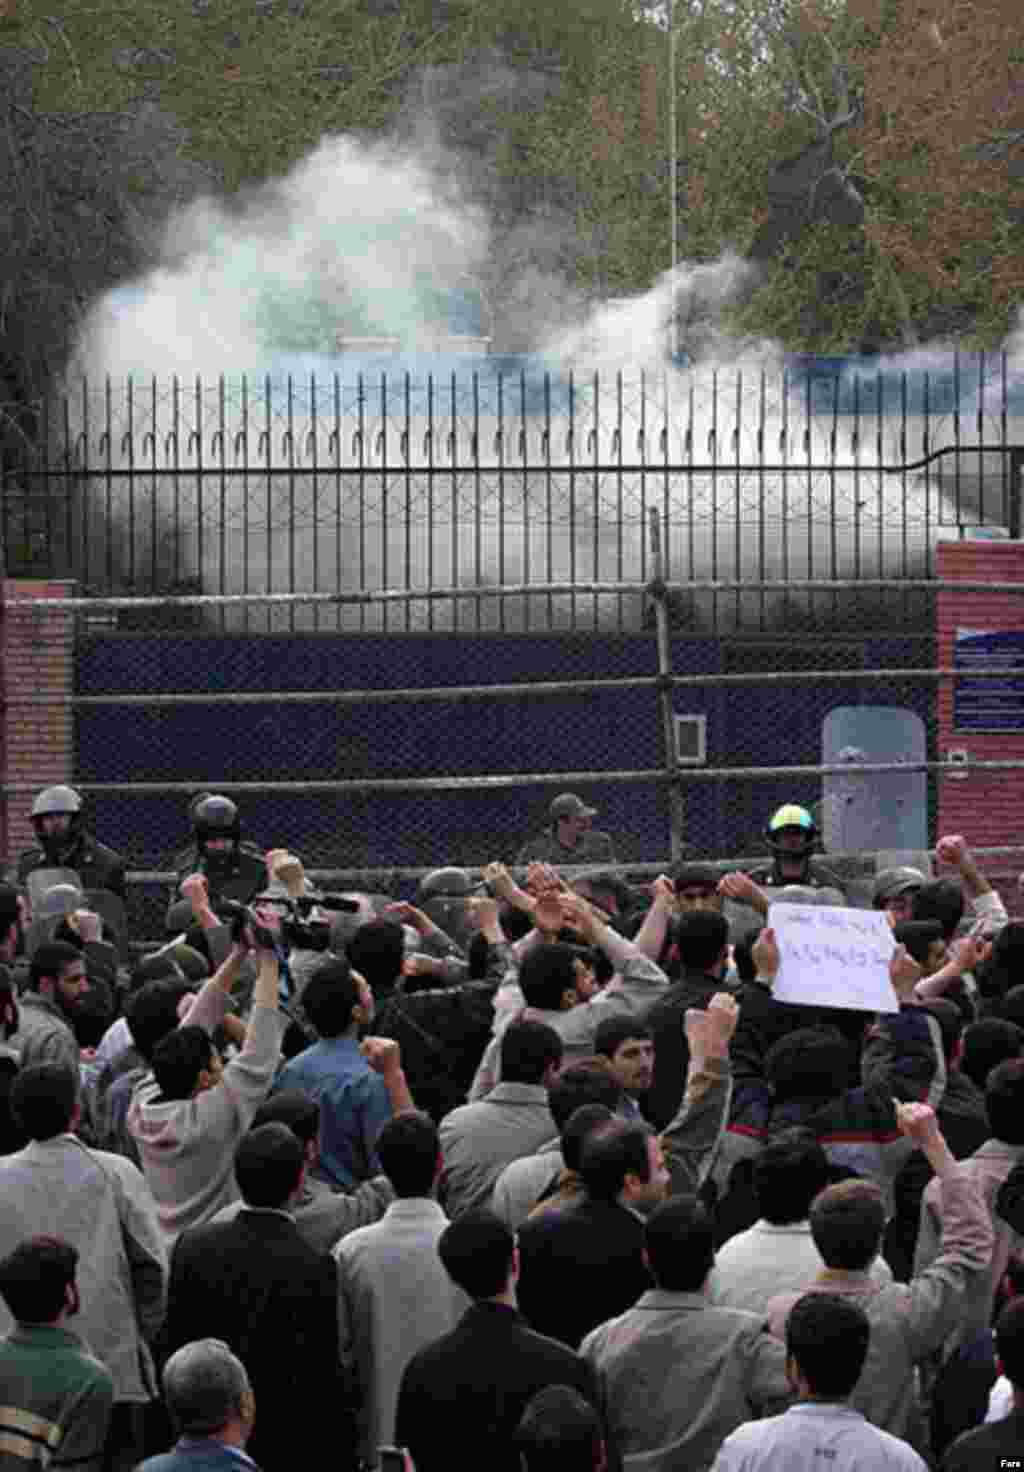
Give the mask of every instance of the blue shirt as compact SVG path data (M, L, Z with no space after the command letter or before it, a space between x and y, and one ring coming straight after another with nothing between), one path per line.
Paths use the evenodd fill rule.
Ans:
M315 1174L336 1188L349 1189L381 1172L375 1146L381 1128L392 1116L390 1097L381 1076L373 1071L361 1054L356 1039L348 1037L321 1040L291 1060L279 1072L272 1092L298 1088L320 1104L320 1158Z

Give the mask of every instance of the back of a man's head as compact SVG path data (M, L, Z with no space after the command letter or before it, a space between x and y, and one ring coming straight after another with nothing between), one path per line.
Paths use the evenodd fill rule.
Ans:
M441 1155L438 1128L427 1115L420 1112L407 1112L394 1117L384 1125L377 1139L376 1150L384 1173L399 1199L427 1198L432 1194L440 1167Z
M949 998L937 997L926 1002L926 1010L935 1017L939 1025L944 1057L948 1066L953 1064L964 1033L964 1016L960 1008Z
M644 1123L613 1119L597 1126L589 1132L583 1144L579 1166L579 1172L588 1195L594 1201L615 1202L626 1185L626 1177L631 1174L644 1184L650 1180L650 1158L648 1144L652 1132Z
M676 922L673 934L680 961L684 968L709 973L721 959L728 943L728 923L723 915L710 911L696 911L684 915Z
M934 920L938 922L943 936L948 941L952 940L963 917L965 903L962 889L956 881L944 879L927 882L913 896L912 917L914 921Z
M1001 1064L1021 1056L1024 1051L1024 1030L1015 1023L1002 1018L988 1017L971 1023L963 1030L961 1054L959 1064L960 1071L980 1089L985 1090L990 1073Z
M599 1127L615 1122L618 1116L605 1105L597 1103L579 1106L566 1120L560 1132L560 1138L563 1161L568 1170L580 1173L583 1154L589 1136Z
M695 1194L680 1194L657 1206L644 1223L644 1248L649 1269L657 1287L664 1291L698 1293L714 1266L714 1227L709 1211Z
M75 1282L79 1254L74 1246L59 1238L51 1236L38 1236L23 1241L0 1262L0 1294L14 1319L21 1323L40 1325L54 1324L67 1304L67 1288Z
M73 1070L65 1064L43 1063L25 1068L16 1075L11 1087L10 1106L15 1119L33 1142L46 1141L71 1130L79 1100L79 1081Z
M863 1179L849 1179L827 1187L812 1202L809 1214L812 1236L819 1254L828 1268L849 1271L866 1271L877 1256L886 1222L886 1213L882 1192L874 1182Z
M493 1213L485 1209L474 1209L464 1213L451 1222L439 1239L438 1250L442 1263L452 1281L472 1299L480 1301L500 1297L509 1285L515 1249L515 1239L508 1227Z
M283 1208L299 1185L306 1158L302 1143L286 1124L274 1121L251 1129L241 1138L235 1154L235 1176L244 1205L254 1208Z
M996 1354L1002 1366L1002 1371L1019 1394L1024 1394L1024 1297L1016 1297L1002 1309L996 1321L994 1329Z
M863 1309L849 1298L827 1293L810 1292L803 1295L791 1309L786 1325L786 1349L815 1397L828 1401L844 1400L852 1393L861 1375L869 1347L870 1323Z
M823 1147L808 1129L793 1127L778 1132L767 1140L754 1164L754 1185L761 1217L772 1225L785 1225L806 1221L812 1200L828 1184L830 1177L829 1163Z
M200 1082L200 1077L204 1070L209 1070L213 1060L214 1050L210 1035L201 1026L190 1024L174 1028L155 1047L152 1062L153 1073L164 1101L179 1101L191 1098Z
M222 1340L207 1339L186 1344L167 1360L162 1377L165 1403L175 1426L181 1435L193 1438L215 1438L236 1420L252 1420L252 1390L245 1367Z
M609 1069L605 1060L595 1061L581 1059L564 1067L548 1090L548 1104L560 1135L570 1117L580 1108L587 1105L601 1105L612 1114L616 1113L622 1104L623 1092L621 1085Z
M563 1054L563 1043L557 1032L546 1024L534 1021L512 1022L502 1034L500 1044L501 1082L535 1085L542 1084L549 1069L559 1067Z
M145 1061L151 1063L157 1045L178 1026L180 1001L191 991L185 978L167 975L160 978L144 982L138 990L126 1000L124 1013L134 1046Z
M521 1458L524 1472L601 1472L607 1463L600 1419L596 1411L576 1390L564 1385L550 1385L537 1393L527 1405L515 1434L515 1445Z
M765 1076L778 1103L794 1098L828 1099L842 1092L847 1074L847 1050L841 1033L832 1026L823 1028L801 1028L785 1035L770 1047L765 1058Z
M302 1007L321 1038L329 1039L343 1036L353 1025L353 1009L359 1005L360 999L358 985L348 958L332 956L317 967L302 994Z
M318 1141L320 1126L320 1107L318 1101L299 1089L285 1089L272 1094L259 1105L253 1117L252 1129L271 1123L281 1123L288 1127L300 1142L305 1145Z
M568 994L574 995L577 980L576 949L564 941L538 943L525 952L520 967L518 981L527 1006L541 1010L556 1011L562 1009Z
M352 968L361 974L378 997L382 997L393 991L400 977L405 954L405 936L401 925L393 920L379 918L362 924L346 944L346 954Z
M1016 1146L1024 1144L1024 1058L1016 1058L1000 1064L988 1075L985 1087L985 1100L991 1137L1005 1144Z
M30 964L30 987L38 992L46 981L59 977L65 966L77 962L81 959L81 952L64 941L51 940L40 944L33 953Z

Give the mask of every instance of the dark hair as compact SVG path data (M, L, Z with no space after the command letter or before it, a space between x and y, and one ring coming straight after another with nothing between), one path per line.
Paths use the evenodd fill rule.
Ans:
M954 1053L964 1031L964 1014L955 1002L946 997L935 997L925 1003L925 1009L935 1017L938 1023L942 1040L943 1051L947 1064L951 1062Z
M320 1126L320 1106L317 1100L298 1089L285 1089L271 1095L259 1105L253 1117L252 1129L271 1123L283 1123L303 1145L319 1140Z
M962 919L964 911L964 898L960 885L952 880L945 879L926 882L912 897L912 917L914 921L936 920L939 924L944 938L948 941L953 938Z
M347 942L345 949L350 965L363 976L373 991L382 996L393 991L400 976L405 955L405 936L401 924L393 920L378 918L362 924Z
M934 942L946 939L943 925L936 919L913 919L894 926L892 932L894 941L899 945L903 945L915 961L922 966L927 963L930 948Z
M644 1244L651 1274L658 1288L672 1292L698 1292L712 1269L715 1261L713 1219L703 1203L696 1194L684 1193L658 1205L647 1219L644 1228Z
M1024 1390L1024 1298L1018 1297L1005 1306L997 1318L994 1329L997 1355L1002 1362L1004 1373L1016 1390Z
M0 939L4 938L11 927L20 922L20 892L16 886L5 883L0 883Z
M186 1100L192 1096L202 1071L209 1068L214 1054L214 1046L209 1035L202 1027L195 1025L177 1026L156 1045L152 1060L152 1069L161 1094L165 1100Z
M1008 989L993 1008L993 1014L1019 1027L1024 1027L1024 984L1018 984Z
M477 1300L493 1298L504 1292L508 1283L515 1246L514 1236L507 1226L492 1212L485 1209L470 1209L451 1222L439 1238L438 1251L441 1261L452 1281L470 1297Z
M440 1155L440 1145L437 1127L427 1115L420 1112L405 1112L386 1122L377 1139L376 1149L383 1171L398 1198L430 1197L436 1179Z
M1024 1050L1024 1029L1011 1021L990 1016L969 1024L963 1031L960 1070L983 1091L990 1073L999 1065L1021 1055Z
M985 1087L985 1101L991 1136L1005 1144L1016 1145L1024 1144L1024 1058L1016 1058L999 1064L988 1076Z
M600 1021L594 1037L594 1052L611 1060L620 1046L628 1040L651 1040L653 1031L645 1023L632 1019L625 1015L619 1014Z
M563 942L545 942L532 946L523 956L518 977L519 985L528 1006L544 1010L559 1010L565 990L574 990L576 984L575 947Z
M712 911L695 911L682 916L674 923L673 938L683 967L707 972L720 958L728 943L728 923L722 914Z
M650 1163L648 1148L651 1131L646 1124L615 1119L598 1126L589 1133L584 1143L578 1170L591 1199L609 1202L614 1201L622 1191L627 1175L634 1174L643 1182L650 1180Z
M548 1090L548 1102L557 1130L561 1133L567 1121L582 1106L595 1104L603 1106L613 1115L622 1104L623 1092L621 1085L602 1060L600 1064L581 1059L565 1067Z
M766 1141L753 1166L753 1181L761 1217L773 1225L784 1225L806 1220L812 1200L831 1180L829 1162L824 1149L811 1130L803 1127L792 1127L781 1130Z
M975 968L975 978L980 995L988 999L1005 999L1010 990L1017 990L1024 979L1024 921L1009 921L995 936L989 957ZM1024 997L1022 997L1020 1017L1005 1011L1002 1014L1014 1020L1024 1020Z
M65 942L59 941L48 941L39 945L33 953L30 965L30 984L32 989L37 990L41 980L48 978L58 978L65 967L72 963L80 963L82 958L80 951Z
M761 933L760 929L755 929L747 932L734 942L732 951L733 961L740 980L747 983L755 981L757 974L757 969L752 953L753 947Z
M547 1024L531 1021L509 1023L501 1037L500 1046L501 1078L503 1082L540 1085L548 1068L561 1063L564 1049L561 1036Z
M186 980L169 977L149 981L125 1001L124 1013L134 1047L146 1062L152 1063L154 1051L158 1043L179 1025L178 1007L182 999L191 990Z
M565 1122L560 1131L561 1146L563 1161L568 1169L579 1174L585 1142L598 1126L617 1119L616 1114L604 1104L594 1103L578 1106Z
M862 1373L870 1342L870 1323L863 1309L849 1298L829 1293L807 1292L793 1306L786 1321L786 1351L794 1359L812 1394L832 1400L843 1400L852 1393Z
M341 1036L352 1027L352 1010L359 1005L359 989L347 957L333 956L316 968L301 995L303 1009L318 1034L327 1040Z
M601 1421L595 1409L575 1390L565 1385L550 1385L535 1394L526 1407L515 1433L515 1446L521 1457L526 1472L592 1472L599 1458L603 1443Z
M235 1153L235 1176L241 1196L247 1206L258 1208L282 1208L295 1189L305 1160L305 1152L301 1142L288 1126L280 1122L272 1122L250 1129L241 1139Z
M0 1262L0 1292L13 1318L20 1322L40 1325L51 1324L65 1307L67 1286L75 1280L79 1256L75 1246L55 1236L37 1236L23 1241Z
M848 1072L847 1049L842 1035L837 1028L829 1026L820 1028L799 1028L777 1040L768 1050L764 1064L765 1076L777 1101L784 1102L792 1098L828 1098L841 1093Z
M15 1120L32 1141L46 1141L68 1131L79 1099L79 1079L74 1070L64 1063L43 1063L26 1067L15 1075L10 1094L10 1107Z
M169 979L184 980L183 970L168 951L143 957L134 967L128 980L128 993L134 995L141 991L146 984L161 980Z
M864 1179L851 1179L826 1187L812 1202L809 1214L812 1236L819 1254L827 1267L852 1271L865 1271L877 1256L886 1220L886 1212L881 1190L874 1182Z

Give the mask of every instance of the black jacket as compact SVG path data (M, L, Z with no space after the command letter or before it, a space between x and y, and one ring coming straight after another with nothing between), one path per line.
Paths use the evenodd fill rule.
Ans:
M75 870L78 874L84 890L105 890L126 901L125 859L114 850L101 843L88 833L82 833L57 857L48 857L42 846L37 845L21 853L17 865L17 883L23 886L31 873L37 869L58 867Z
M689 1062L689 1051L684 1029L685 1012L690 1008L705 1008L713 995L723 989L723 983L707 973L689 968L653 1005L644 1019L651 1028L655 1051L653 1080L643 1105L646 1116L657 1129L664 1130L676 1114L682 1101Z
M395 1435L396 1443L408 1449L418 1472L451 1472L465 1456L465 1465L488 1468L488 1472L519 1472L520 1462L512 1438L525 1408L537 1392L551 1385L569 1385L600 1411L597 1386L591 1367L563 1345L529 1330L515 1309L493 1302L479 1302L470 1307L453 1330L415 1355L404 1372L398 1397Z
M171 907L180 900L179 886L182 880L193 873L202 873L206 878L212 907L216 910L218 900L223 897L246 905L259 893L266 888L269 881L263 854L255 847L243 841L239 843L227 863L211 864L196 846L177 856L173 865L177 874L174 891L167 901Z
M242 1210L234 1220L190 1229L177 1238L171 1257L164 1345L167 1355L189 1342L208 1337L223 1339L248 1369L257 1405L257 1422L247 1450L264 1469L287 1468L302 1459L301 1447L331 1446L341 1466L347 1465L346 1448L338 1446L338 1415L344 1401L339 1355L336 1264L331 1257L317 1253L301 1236L293 1220L277 1212Z
M517 1228L521 1271L516 1295L523 1315L533 1328L576 1349L585 1335L600 1324L627 1311L653 1283L642 1259L643 1221L621 1204L593 1201L584 1195L561 1209L529 1218Z

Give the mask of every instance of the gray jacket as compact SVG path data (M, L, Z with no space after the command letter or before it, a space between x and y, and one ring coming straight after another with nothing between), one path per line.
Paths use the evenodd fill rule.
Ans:
M707 1472L725 1436L753 1417L785 1408L791 1394L785 1374L785 1347L764 1331L762 1318L742 1311L712 1307L702 1293L667 1292L655 1289L643 1294L633 1309L593 1330L582 1342L580 1353L596 1370L604 1392L608 1432L620 1451L625 1472Z
M917 1393L915 1366L940 1347L962 1320L966 1288L974 1276L985 1271L990 1259L994 1240L991 1222L983 1199L965 1166L960 1165L946 1177L938 1180L945 1231L941 1251L932 1264L907 1284L895 1283L883 1288L869 1273L824 1269L803 1291L826 1292L853 1297L865 1311L871 1324L871 1336L866 1363L849 1403L875 1425L923 1449L924 1433ZM768 1305L770 1328L782 1340L787 1316L800 1293L789 1293L774 1298Z
M48 1063L65 1064L78 1076L80 1049L72 1028L58 1005L50 999L30 989L18 997L19 1019L18 1030L9 1040L11 1046L17 1050L22 1068Z
M107 1366L114 1380L116 1400L143 1402L156 1395L156 1379L148 1346L163 1322L165 1303L167 1260L152 1198L139 1169L119 1156L89 1149L73 1136L66 1133L44 1142L35 1142L0 1161L0 1256L6 1256L23 1239L37 1235L56 1235L70 1242L80 1253L77 1279L82 1305L74 1327L92 1353ZM0 1299L0 1332L7 1333L13 1322Z
M447 1213L453 1217L467 1209L488 1204L499 1174L511 1161L533 1154L556 1133L545 1086L539 1084L501 1083L482 1101L457 1107L440 1122L440 1139L445 1164L440 1196Z

